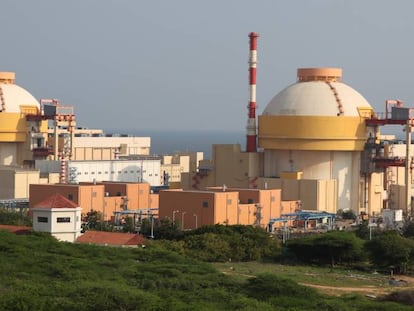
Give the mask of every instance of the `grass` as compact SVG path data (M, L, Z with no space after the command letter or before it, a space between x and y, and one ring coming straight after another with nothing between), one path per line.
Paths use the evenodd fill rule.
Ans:
M352 287L372 286L379 287L389 288L388 281L388 276L374 273L369 273L346 269L339 267L332 269L332 268L312 266L292 265L285 265L270 263L248 262L241 262L239 263L231 262L225 263L214 263L213 266L218 270L228 275L232 275L237 279L243 279L254 276L261 273L272 273L299 283L304 283L325 286Z
M299 285L294 282L307 282L316 284L338 284L350 286L354 284L373 284L381 276L350 272L346 270L333 270L315 267L297 266L285 266L276 264L246 263L238 263L210 264L201 262L164 249L162 244L149 242L146 248L120 248L61 243L44 234L34 234L27 236L16 236L10 233L0 231L0 310L146 310L327 310L343 311L352 310L413 310L409 307L395 303L374 301L360 295L354 294L338 297L324 295L311 288Z

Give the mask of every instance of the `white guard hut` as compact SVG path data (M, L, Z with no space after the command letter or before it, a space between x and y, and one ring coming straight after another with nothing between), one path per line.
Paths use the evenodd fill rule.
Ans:
M60 194L54 194L38 204L31 209L33 214L33 230L37 232L49 232L60 241L74 242L81 234L81 207L77 206L77 204L67 199Z

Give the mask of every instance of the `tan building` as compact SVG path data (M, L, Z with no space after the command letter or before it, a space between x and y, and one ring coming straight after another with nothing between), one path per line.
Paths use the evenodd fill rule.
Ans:
M182 183L183 189L188 189L201 190L210 187L219 186L225 184L232 187L243 188L253 188L257 187L257 178L262 175L261 158L261 153L250 153L242 152L239 144L214 144L212 147L212 159L200 161L197 171L182 175Z
M29 198L29 185L32 183L39 183L40 181L39 171L32 169L26 169L18 167L12 166L0 166L0 199L12 199Z
M150 149L151 141L150 137L109 136L75 136L73 139L73 155L71 160L113 160L122 157L145 155L146 156L150 155ZM64 145L64 141L60 138L59 147L60 151Z
M103 183L63 184L34 184L30 185L29 209L31 208L52 194L57 193L74 202L80 206L84 215L89 211L94 210L102 213L104 219L109 221L114 220L115 213L126 210L137 210L153 208L158 208L158 194L150 194L150 188L148 184L144 183L123 183L101 182Z
M203 159L203 152L180 152L173 155L166 155L162 156L161 172L162 182L161 180L162 185L166 185L167 181L165 177L168 176L168 185L172 188L183 188L182 182L187 184L189 183L188 179L191 174L193 177L198 170L199 164ZM187 180L182 181L182 176L186 176Z
M266 228L271 218L280 217L281 207L281 191L278 189L232 189L210 188L204 191L196 190L164 190L160 191L159 200L159 219L167 217L173 221L178 222L183 230L194 229L200 226L218 224L234 225L238 224L245 225L255 225Z

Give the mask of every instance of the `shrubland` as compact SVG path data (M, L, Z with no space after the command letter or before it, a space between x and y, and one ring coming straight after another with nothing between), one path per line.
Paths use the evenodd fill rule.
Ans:
M360 310L364 309L377 310L412 310L408 307L394 302L378 302L356 295L337 297L324 296L315 290L298 284L293 281L271 273L263 273L247 278L236 278L219 272L209 263L201 261L167 246L168 242L148 241L145 247L131 248L109 247L59 242L47 234L34 233L24 236L0 231L0 310L258 310ZM204 234L212 234L208 228ZM238 227L235 231L246 230Z

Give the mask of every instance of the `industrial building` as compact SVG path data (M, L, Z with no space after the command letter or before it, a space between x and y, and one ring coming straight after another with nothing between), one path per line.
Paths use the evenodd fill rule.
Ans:
M122 211L128 211L132 214L136 211L142 211L158 209L158 195L150 193L150 185L147 183L127 183L105 182L99 183L60 184L30 184L29 209L33 208L52 194L58 194L73 202L82 208L82 215L92 210L102 213L104 221L116 221L115 216Z
M151 138L114 134L104 134L102 130L77 127L75 114L72 106L62 105L58 99L43 99L37 100L27 91L15 83L15 72L0 72L0 199L28 199L30 184L74 183L100 181L137 182L149 182L154 188L166 186L171 182L180 188L181 173L196 169L197 163L203 157L201 153L193 152L171 156L150 156Z
M184 176L183 186L187 189L204 189L209 186L225 184L231 187L258 188L282 188L282 200L298 200L302 202L301 208L306 210L335 212L339 210L352 210L358 214L379 215L382 209L389 206L403 209L406 216L411 216L411 188L412 152L410 147L412 118L410 108L405 108L401 101L387 100L385 115L377 114L365 98L357 91L342 81L342 68L298 68L296 82L279 91L270 101L256 121L256 101L257 33L250 33L249 58L249 99L246 148L244 152L239 145L212 145L212 159L201 161L198 171ZM381 136L380 127L388 124L399 124L405 126L407 137L404 144L404 154L399 157L393 155L387 143L389 137ZM395 167L402 167L404 174Z
M281 189L249 189L229 188L223 186L221 187L210 187L204 190L184 190L180 189L162 190L159 194L159 218L169 218L173 223L178 223L182 230L186 230L195 229L200 226L216 224L235 225L254 225L267 229L271 219L281 217L281 215L295 212L298 209L299 201L281 201ZM277 223L274 227L280 227L283 223Z
M214 191L212 187L226 185L227 189L249 189L264 191L280 190L280 202L299 202L294 208L315 212L335 213L339 210L351 210L358 214L379 215L383 209L403 209L405 216L411 216L412 178L412 162L411 133L412 121L411 108L406 108L400 100L385 100L385 114L377 114L363 95L342 81L342 68L299 68L292 84L277 92L257 118L256 110L257 33L249 33L249 90L246 146L244 150L238 144L212 145L212 159L204 159L199 153L181 154L150 159L150 138L106 137L101 133L77 128L73 108L60 105L58 100L41 100L39 104L31 95L14 84L14 73L0 73L1 103L0 121L9 113L6 123L0 122L0 163L40 169L39 183L52 181L59 172L61 187L102 187L101 181L126 182L148 182L152 185L162 187L170 184L179 190L160 192L160 217L173 217L174 211L181 210L185 229L208 223L255 223L264 227L266 220L278 218L278 212L260 213L256 210L239 211L239 203L250 205L240 199L242 191ZM402 144L396 144L392 137L382 135L380 129L390 123L404 126L406 138ZM245 211L265 217L259 221L245 218ZM106 190L102 189L98 206L103 209ZM84 201L81 206L89 210L94 205ZM262 199L255 199L254 209L263 204ZM211 212L202 208L206 199ZM231 196L232 205L228 203L227 196ZM88 186L82 182L93 183ZM8 189L8 195L14 194ZM155 205L148 203L148 208ZM113 214L116 210L108 209Z

